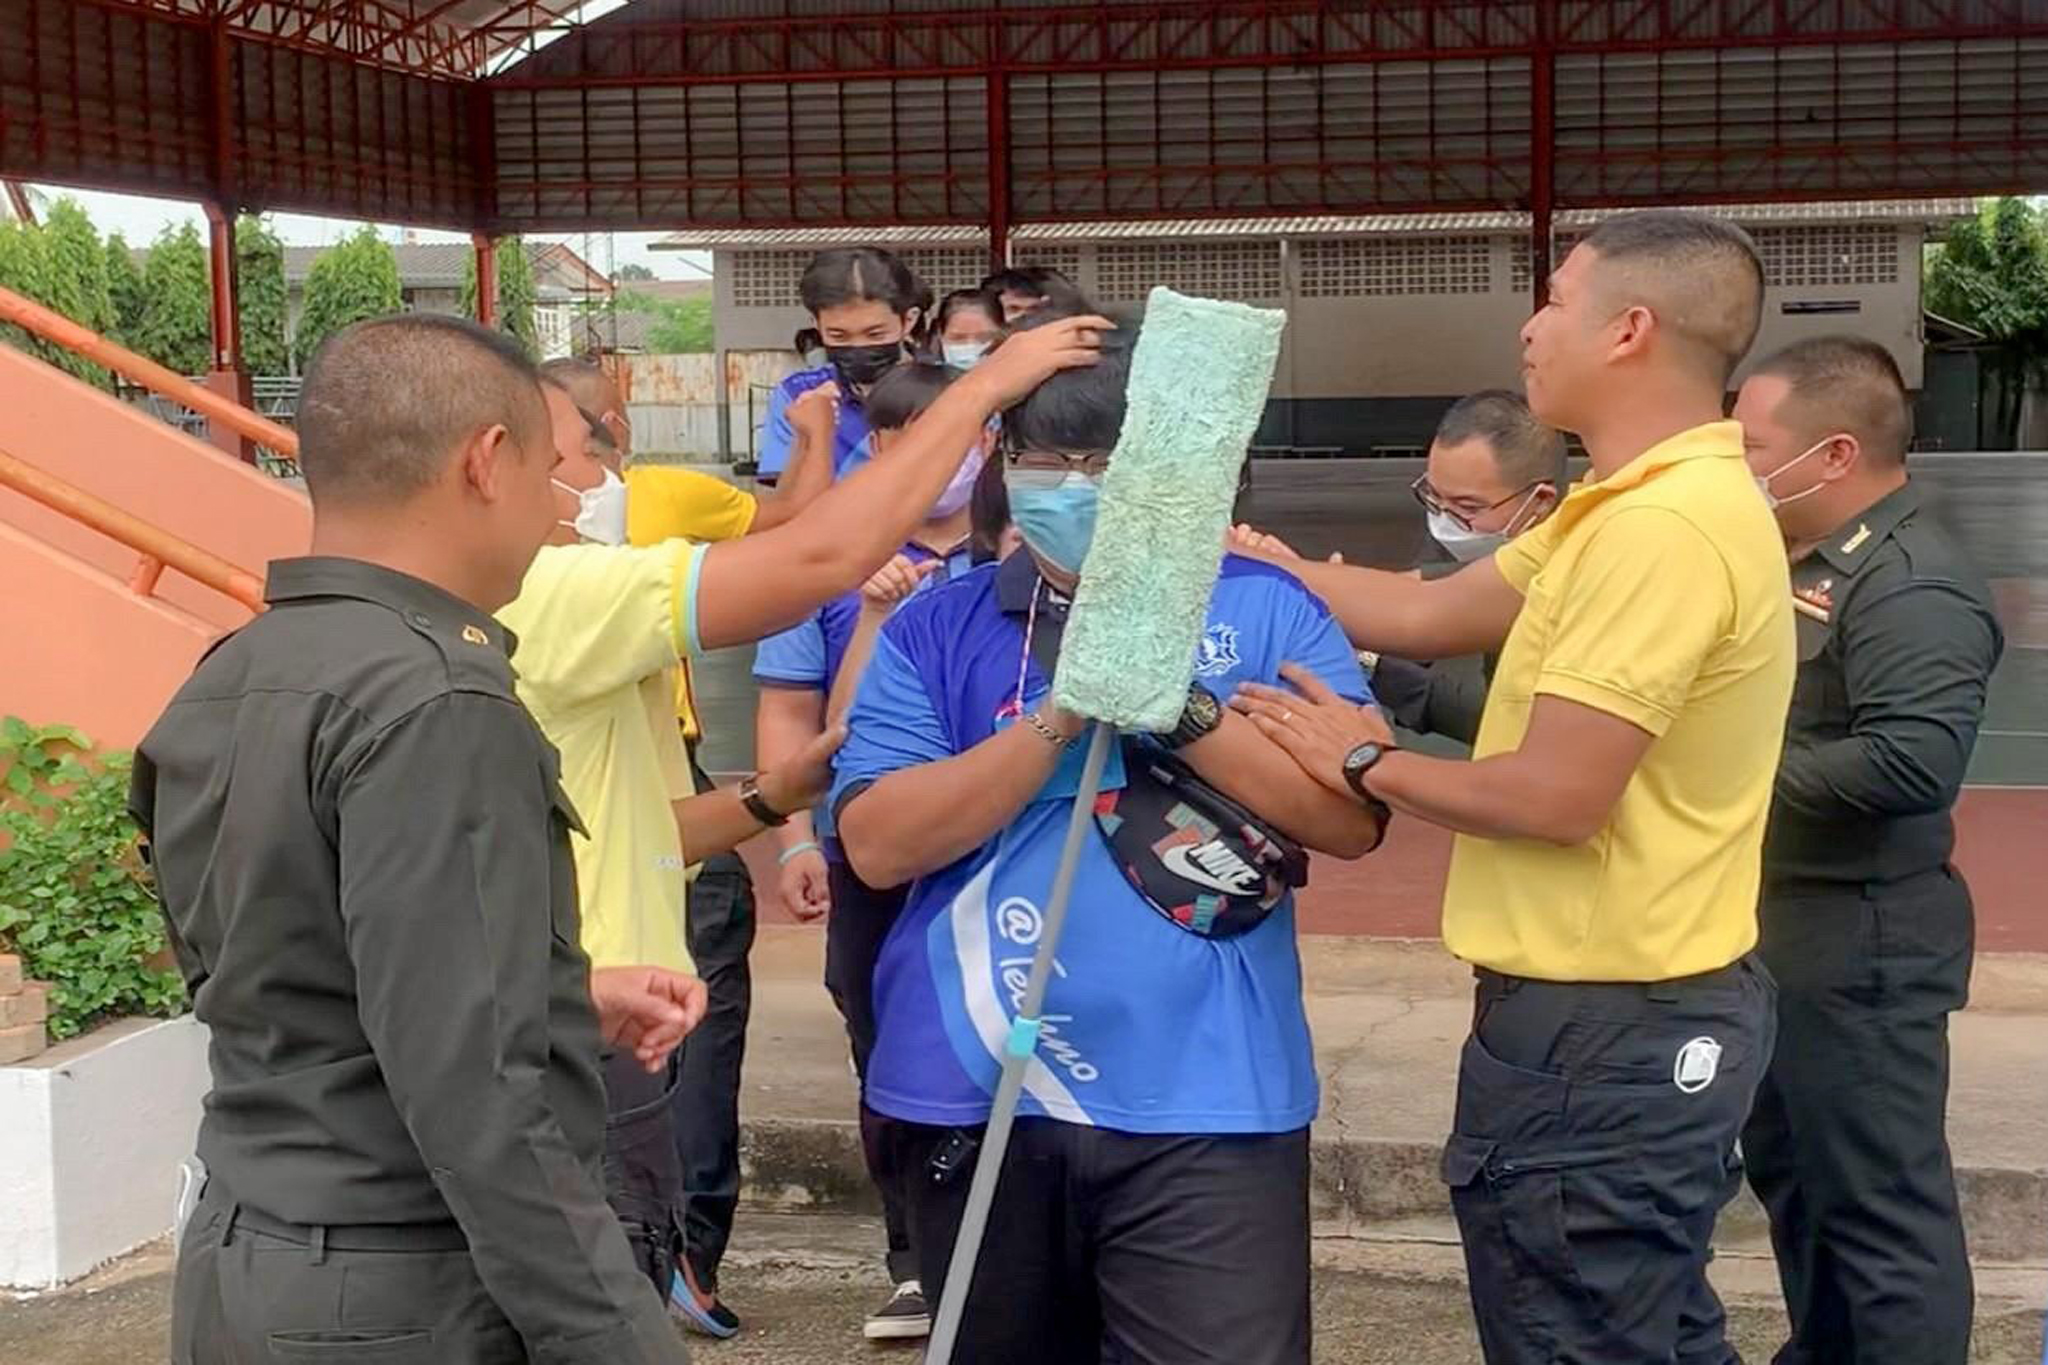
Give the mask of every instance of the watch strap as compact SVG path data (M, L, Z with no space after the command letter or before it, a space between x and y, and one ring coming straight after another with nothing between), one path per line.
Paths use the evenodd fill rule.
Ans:
M736 792L741 803L751 816L766 827L781 827L787 823L790 815L776 810L770 805L761 792L757 776L749 776L741 780Z

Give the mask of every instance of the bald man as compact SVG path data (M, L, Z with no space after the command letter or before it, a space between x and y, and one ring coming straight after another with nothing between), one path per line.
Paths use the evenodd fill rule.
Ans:
M1761 848L1795 662L1784 544L1745 464L1741 427L1721 419L1725 386L1759 326L1764 278L1753 244L1739 229L1695 214L1657 211L1608 219L1580 243L1550 280L1550 299L1522 331L1527 398L1537 420L1581 436L1592 471L1543 523L1450 577L1427 582L1333 564L1288 565L1327 600L1358 646L1423 658L1501 650L1471 761L1403 752L1379 717L1320 694L1252 689L1240 702L1323 783L1455 831L1443 940L1479 977L1473 1029L1461 1059L1456 1118L1442 1165L1463 1236L1481 1343L1491 1365L1616 1361L1733 1365L1721 1308L1704 1276L1716 1214L1738 1186L1737 1137L1773 1044L1774 988L1754 957Z

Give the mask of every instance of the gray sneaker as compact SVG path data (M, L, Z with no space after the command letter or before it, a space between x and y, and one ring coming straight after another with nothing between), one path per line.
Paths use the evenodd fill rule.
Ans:
M917 1339L929 1336L931 1329L931 1313L919 1282L911 1279L897 1285L889 1300L866 1319L863 1331L864 1338L872 1341Z

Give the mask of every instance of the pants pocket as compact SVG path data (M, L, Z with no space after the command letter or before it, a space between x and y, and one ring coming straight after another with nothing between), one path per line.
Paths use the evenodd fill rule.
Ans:
M282 1361L326 1361L362 1365L430 1365L435 1360L433 1332L423 1329L400 1328L396 1329L325 1329L271 1332L266 1339L272 1359Z

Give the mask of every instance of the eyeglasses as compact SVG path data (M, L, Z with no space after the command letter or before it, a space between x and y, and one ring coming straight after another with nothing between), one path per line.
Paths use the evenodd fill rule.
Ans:
M1072 473L1078 473L1088 478L1099 480L1104 474L1110 459L1110 452L1067 453L1036 450L1019 451L1013 447L1005 447L1003 454L1004 468L1020 486L1044 488L1056 486Z
M1498 509L1519 498L1525 498L1546 481L1537 480L1516 489L1497 501L1469 512L1463 511L1448 504L1430 482L1426 473L1417 478L1410 486L1410 491L1418 503L1428 512L1446 516L1460 528L1467 531L1473 530L1471 518Z

